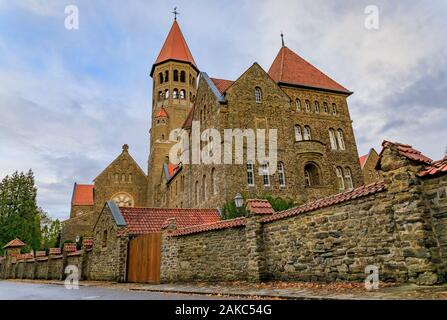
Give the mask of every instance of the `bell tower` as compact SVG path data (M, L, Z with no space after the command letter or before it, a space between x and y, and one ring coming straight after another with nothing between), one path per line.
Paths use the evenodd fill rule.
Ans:
M170 149L176 143L169 140L171 131L181 128L195 100L197 87L197 79L199 72L193 57L183 36L176 18L175 19L162 48L155 62L152 67L150 75L153 82L152 119L150 134L150 150L148 162L148 206L154 206L158 205L159 201L157 190L162 182L161 177L162 168Z

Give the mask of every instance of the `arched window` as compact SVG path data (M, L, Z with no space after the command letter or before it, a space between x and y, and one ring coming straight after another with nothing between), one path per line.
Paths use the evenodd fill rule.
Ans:
M286 186L285 173L284 168L284 164L281 162L279 162L277 166L278 178L279 185L282 187L284 187Z
M165 72L164 82L168 82L169 80L169 72L167 69Z
M214 195L216 194L216 189L215 172L215 168L212 168L211 173L211 194Z
M119 174L117 173L115 173L114 178L115 182L119 182Z
M304 129L304 140L310 140L312 139L311 134L311 130L309 126L305 126Z
M163 82L163 73L160 72L159 75L159 83L162 84Z
M133 182L132 181L132 175L130 172L128 176L129 183Z
M314 107L315 113L319 114L320 110L319 102L317 101L314 102Z
M337 115L337 107L335 103L333 103L332 106L332 111L333 115Z
M126 175L123 173L121 177L121 181L124 182L125 182L126 179Z
M189 74L189 83L191 86L192 82L192 76L193 75Z
M301 103L300 99L296 99L295 104L296 102L296 110L297 112L301 112Z
M184 89L183 89L181 90L180 91L180 99L183 100L186 98L186 94Z
M207 110L205 105L203 108L203 121L205 121L207 116Z
M247 182L248 186L253 186L255 185L254 178L254 164L251 162L247 162Z
M258 87L256 87L255 90L255 99L256 103L262 103L262 92L260 88Z
M349 190L353 189L353 185L352 176L350 168L346 167L348 168L345 168L345 179L346 185Z
M315 164L311 163L307 163L304 168L305 186L316 186L320 185L320 176L318 167Z
M329 132L330 142L332 150L336 150L337 148L337 144L335 130L331 128L330 130L329 128Z
M341 167L337 167L336 170L337 179L338 179L339 190L344 190L345 188L344 180L343 176L343 172Z
M340 129L338 129L337 132L338 143L339 147L341 150L345 150L345 145L343 131Z
M270 186L270 179L269 168L268 163L264 163L261 168L262 168L263 185L266 186Z
M197 206L198 202L198 195L199 189L198 191L199 186L199 182L197 180L195 183L195 203Z
M179 79L179 77L178 70L174 70L173 75L173 79L174 81L178 81Z
M169 91L169 89L166 89L165 92L164 96L165 100L169 99L169 94L170 96Z
M323 104L323 109L325 114L326 112L326 115L329 111L328 110L328 105L325 101Z
M178 89L174 89L173 92L173 99L178 99L179 95L178 97Z
M201 197L202 199L200 200L205 201L206 199L206 175L203 175L202 180L202 191Z
M309 100L305 100L306 112L311 112L310 101Z
M195 87L195 77L192 77L192 86Z
M164 141L165 140L165 136L163 133L161 136L161 140Z
M180 82L184 83L186 80L186 75L185 71L181 71L180 74Z
M108 232L109 231L105 230L103 232L102 242L102 246L103 248L107 247L107 244Z
M303 139L302 133L300 125L296 125L294 126L295 134L295 141L302 141Z
M162 91L159 91L158 94L158 99L159 101L163 100L163 95Z

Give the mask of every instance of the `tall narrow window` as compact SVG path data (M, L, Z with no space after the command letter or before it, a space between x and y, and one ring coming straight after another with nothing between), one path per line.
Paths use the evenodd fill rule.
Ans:
M159 76L159 83L162 84L163 82L163 75L160 71Z
M305 100L306 113L307 112L311 112L310 100L309 102L309 100Z
M335 130L331 128L330 130L329 128L329 134L331 146L332 150L336 150L337 148L337 144Z
M337 107L335 103L333 104L332 105L332 111L333 115L337 115Z
M104 230L102 240L102 246L103 248L107 247L107 245L108 231L106 230Z
M262 168L263 185L266 186L270 186L270 179L269 168L268 163L264 163L261 168Z
M315 113L319 114L320 112L320 106L318 101L315 101L314 106Z
M305 170L304 173L305 182L305 186L310 187L312 185L311 180L311 175L309 171L307 170Z
M215 173L215 168L212 168L211 173L211 194L214 195L216 194L216 190Z
M324 113L327 113L325 114L329 113L328 106L328 105L325 101L323 104L323 109Z
M313 163L309 163L305 165L304 170L305 186L316 186L320 185L320 175L318 167L314 164Z
M204 201L206 200L206 175L203 175L202 180L202 189L201 200Z
M169 72L167 69L165 72L164 82L168 82L169 80Z
M173 76L173 80L176 81L180 80L179 79L179 77L178 70L174 70Z
M258 87L256 87L255 90L255 97L256 103L261 103L262 101L262 93L260 88Z
M186 98L186 94L184 89L183 89L181 90L180 91L180 99L183 100Z
M128 176L129 183L133 182L132 181L132 175L130 172Z
M311 130L309 126L305 126L304 129L304 140L310 140L312 139L311 134Z
M207 115L207 110L205 105L203 108L203 120L206 121Z
M166 89L165 91L164 98L165 96L165 100L169 99L169 89Z
M344 140L343 131L340 129L337 130L338 143L339 147L341 150L345 150L345 144Z
M163 99L163 93L164 92L160 91L158 93L158 101L162 101Z
M297 112L301 112L301 103L300 99L296 99L296 110Z
M197 205L199 201L198 200L198 195L199 197L198 192L199 194L198 186L199 188L199 183L197 180L195 183L195 204Z
M345 186L344 181L342 168L338 167L336 169L336 173L338 181L339 189L340 191L345 189Z
M279 162L277 166L278 178L279 185L282 187L284 187L286 186L285 173L284 168L284 164L281 162Z
M302 133L300 125L296 125L294 126L295 134L295 141L302 141L303 139Z
M184 83L186 80L186 75L185 71L181 71L180 74L180 82Z
M352 176L350 168L345 168L345 177L346 185L349 190L353 189L353 185Z
M254 164L250 162L248 162L246 166L247 166L247 182L248 186L253 186L255 185L254 178Z
M174 89L173 92L173 99L178 99L178 89Z

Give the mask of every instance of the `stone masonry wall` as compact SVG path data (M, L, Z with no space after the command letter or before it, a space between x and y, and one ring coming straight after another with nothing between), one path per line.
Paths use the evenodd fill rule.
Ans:
M248 253L245 240L245 228L235 228L231 229L227 229L216 232L210 232L182 237L163 237L162 244L161 267L161 281L165 282L176 281L186 282L189 281L234 281L247 279Z

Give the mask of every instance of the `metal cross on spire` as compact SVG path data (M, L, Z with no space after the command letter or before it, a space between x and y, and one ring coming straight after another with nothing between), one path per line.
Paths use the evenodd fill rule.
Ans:
M284 40L284 36L283 32L281 32L281 35L282 47L286 46L285 45Z
M179 12L177 11L177 7L175 7L173 12L172 12L174 15L174 19L176 22L177 15L179 15Z

